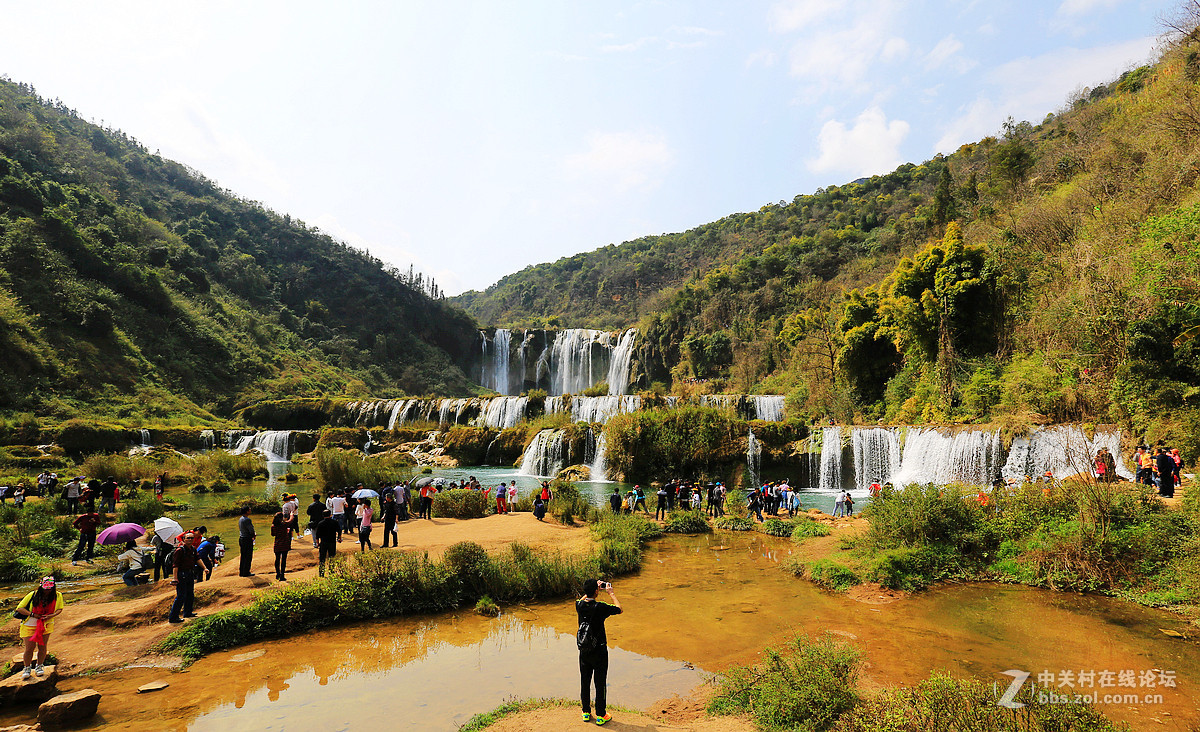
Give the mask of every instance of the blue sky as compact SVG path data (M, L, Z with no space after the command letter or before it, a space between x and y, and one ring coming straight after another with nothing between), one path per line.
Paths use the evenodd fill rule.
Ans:
M243 196L303 220L404 269L413 262L451 293L481 288L525 266L645 235L675 231L931 156L998 131L1006 116L1039 121L1082 87L1093 86L1153 57L1160 16L1178 6L1177 0L799 0L723 2L272 2L46 2L3 2L8 33L0 47L0 73L62 100L86 118L118 128Z

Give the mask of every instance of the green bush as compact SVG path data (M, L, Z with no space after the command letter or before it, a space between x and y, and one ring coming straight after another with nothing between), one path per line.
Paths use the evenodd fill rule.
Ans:
M440 518L469 519L486 517L492 511L493 505L487 499L483 491L465 489L442 490L433 495L433 515Z
M756 523L751 520L737 516L725 515L715 519L715 526L719 529L731 531L754 531L756 528Z
M474 609L476 613L488 617L497 617L500 613L500 607L488 596L484 594L477 602Z
M803 562L799 560L791 560L786 567L799 576L806 574L812 582L826 589L837 591L844 591L855 585L861 584L862 580L854 570L843 564L827 559L823 559L812 562Z
M377 486L381 480L388 481L407 480L412 474L411 460L394 456L366 456L361 451L322 447L316 451L316 462L318 482L326 491L355 486L360 483L367 487Z
M795 520L791 537L794 542L799 542L808 538L828 536L831 532L830 527L825 523L806 518L799 518Z
M117 517L119 523L132 523L145 526L153 523L154 520L164 515L166 509L163 503L156 499L152 493L139 493L139 495L124 501L118 508Z
M795 524L789 520L782 520L775 518L768 519L759 527L762 532L773 536L785 538L791 537L795 528Z
M249 506L252 514L263 515L273 515L281 510L281 506L278 500L265 498L261 499L250 497L235 500L232 504L221 507L215 511L214 516L219 517L225 517L240 516L244 507Z
M796 637L781 649L767 648L763 662L756 666L735 667L718 676L716 693L707 706L712 714L750 716L762 730L826 730L831 728L839 716L851 710L859 701L855 690L861 661L858 651L827 634L814 641L804 636Z
M188 492L194 494L204 494L209 492L210 488L202 483L198 483L193 485L188 488Z
M669 513L662 530L667 533L691 534L712 533L712 527L705 516L701 512L695 510L691 511L678 511Z
M996 705L996 691L993 684L977 680L959 680L937 671L931 677L910 688L894 688L869 698L843 714L833 729L839 732L931 732L935 730L986 730L990 732L1115 732L1128 728L1114 724L1088 704L1043 704L1034 697L1033 684L1023 684L1015 700L1024 706L1015 710Z

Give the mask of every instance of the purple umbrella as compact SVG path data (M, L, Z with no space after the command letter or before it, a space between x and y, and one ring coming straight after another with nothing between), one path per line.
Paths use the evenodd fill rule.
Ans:
M99 544L121 544L132 541L146 533L143 527L134 523L120 523L103 530L96 539Z

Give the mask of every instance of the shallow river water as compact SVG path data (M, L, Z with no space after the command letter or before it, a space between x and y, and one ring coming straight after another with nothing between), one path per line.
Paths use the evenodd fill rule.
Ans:
M711 672L756 659L764 647L798 633L834 632L864 650L863 686L915 683L936 669L1008 683L1002 671L1114 671L1174 670L1177 687L1129 690L1162 693L1163 704L1104 706L1105 711L1139 729L1184 729L1200 720L1200 667L1194 642L1167 637L1159 628L1188 633L1188 626L1173 616L1107 598L1059 594L1016 586L962 585L943 587L890 604L870 605L819 590L777 567L793 548L788 542L761 535L722 535L663 538L648 547L643 572L613 582L626 613L607 621L611 646L610 701L637 708L692 689ZM573 604L568 600L507 608L499 619L480 618L469 611L338 627L213 654L181 673L155 668L135 668L62 682L61 689L96 688L106 696L93 726L139 730L449 730L512 697L576 696ZM166 691L138 696L136 687L157 679L171 683ZM21 716L5 711L0 723L20 722Z

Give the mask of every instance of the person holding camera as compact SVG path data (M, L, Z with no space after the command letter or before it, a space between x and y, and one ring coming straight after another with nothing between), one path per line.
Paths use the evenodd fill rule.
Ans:
M579 624L577 639L581 685L582 720L586 722L591 721L591 685L595 685L595 723L601 726L612 719L606 712L606 685L609 660L604 622L607 617L623 613L611 583L589 578L583 585L584 596L575 603ZM613 604L596 601L596 597L599 589L606 590Z

